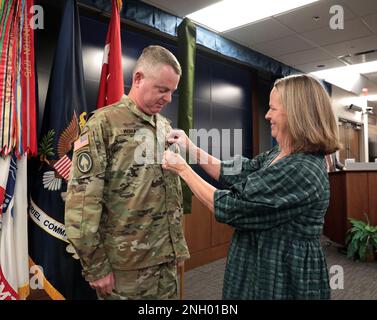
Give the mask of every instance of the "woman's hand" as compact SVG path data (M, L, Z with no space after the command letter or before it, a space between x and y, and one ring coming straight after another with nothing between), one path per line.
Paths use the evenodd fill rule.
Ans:
M177 129L172 129L168 134L166 138L169 144L170 143L171 144L176 143L184 153L195 148L195 146L183 130Z
M165 169L173 172L179 175L183 173L189 167L185 160L180 156L181 155L168 150L164 152L162 164L163 169Z

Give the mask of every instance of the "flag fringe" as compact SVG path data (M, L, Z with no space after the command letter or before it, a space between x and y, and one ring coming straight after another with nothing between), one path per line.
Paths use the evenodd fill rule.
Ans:
M52 300L65 300L64 296L45 278L44 274L42 274L43 278L43 289L49 296ZM36 265L33 260L29 257L29 268Z

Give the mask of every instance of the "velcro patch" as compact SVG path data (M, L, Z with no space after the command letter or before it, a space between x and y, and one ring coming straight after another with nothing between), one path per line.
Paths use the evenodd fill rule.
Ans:
M74 146L74 151L78 150L83 147L87 145L89 145L89 141L88 136L87 134L83 135L82 135L75 141Z
M88 173L91 170L93 165L93 161L91 156L89 153L85 152L81 152L78 156L77 161L77 167L80 172L86 174L84 173Z

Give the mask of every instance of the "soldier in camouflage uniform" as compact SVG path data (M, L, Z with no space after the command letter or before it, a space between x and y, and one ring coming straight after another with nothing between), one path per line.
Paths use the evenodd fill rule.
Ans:
M65 219L67 237L75 248L82 264L84 277L97 292L100 299L177 299L177 263L189 258L189 254L182 227L182 192L179 178L161 167L163 152L167 147L165 137L171 129L169 121L158 113L171 99L172 94L177 88L181 72L178 61L169 51L159 46L150 46L145 49L137 62L133 75L132 87L128 96L124 95L119 102L96 111L88 121L75 145L70 178L67 193Z

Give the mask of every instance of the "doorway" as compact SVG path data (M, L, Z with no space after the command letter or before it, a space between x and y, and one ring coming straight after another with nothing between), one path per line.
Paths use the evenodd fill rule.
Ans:
M339 131L340 141L343 147L339 152L339 159L343 164L346 159L355 159L356 162L360 162L361 156L360 144L361 134L362 125L348 120L343 119L339 119Z

